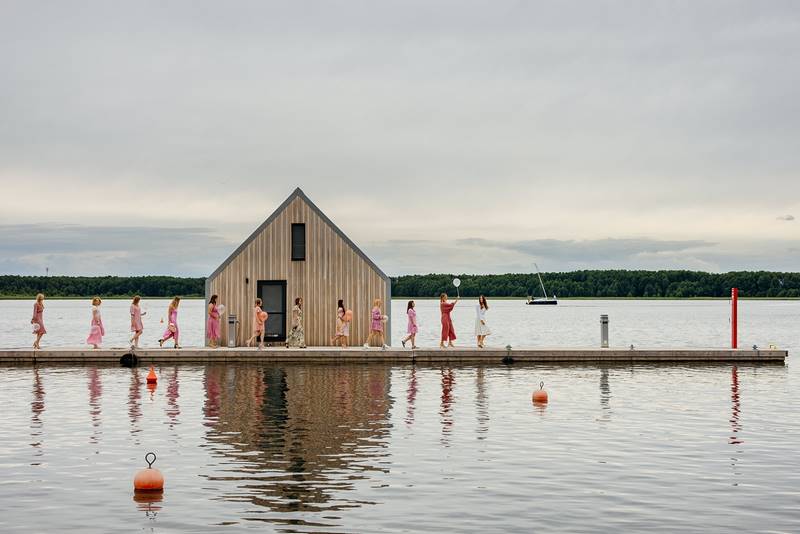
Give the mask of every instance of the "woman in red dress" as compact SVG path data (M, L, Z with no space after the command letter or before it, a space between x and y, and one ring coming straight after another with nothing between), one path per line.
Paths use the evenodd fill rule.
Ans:
M440 307L441 313L442 333L441 337L440 348L445 348L445 341L447 341L449 347L454 347L453 340L455 340L456 336L450 314L454 307L458 303L458 298L453 301L452 303L448 302L448 298L447 294L443 293L440 296Z

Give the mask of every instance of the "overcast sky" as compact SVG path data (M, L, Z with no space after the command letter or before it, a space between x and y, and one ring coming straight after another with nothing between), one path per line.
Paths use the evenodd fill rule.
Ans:
M389 274L437 272L486 273L530 271L534 260L546 271L592 268L682 268L722 271L745 269L798 270L800 259L800 37L800 2L600 1L309 2L221 1L49 2L0 0L0 273L103 274L207 275L298 186Z

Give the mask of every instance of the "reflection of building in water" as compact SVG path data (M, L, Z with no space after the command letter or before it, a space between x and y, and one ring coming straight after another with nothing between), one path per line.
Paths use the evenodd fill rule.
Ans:
M356 481L369 478L369 472L380 471L379 462L386 453L384 449L390 426L389 367L375 366L322 366L253 367L207 366L206 371L206 412L207 437L216 453L233 459L239 466L238 471L226 461L224 472L210 476L211 480L240 482L235 490L223 489L227 498L239 501L246 499L277 512L311 512L357 506L364 503L347 501L342 492L352 489Z

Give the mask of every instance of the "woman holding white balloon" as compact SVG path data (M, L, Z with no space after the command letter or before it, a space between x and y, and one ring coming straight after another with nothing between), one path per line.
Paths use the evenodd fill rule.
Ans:
M458 296L453 302L448 302L448 297L446 293L442 293L440 296L440 306L442 329L440 345L440 348L445 348L445 341L448 347L454 347L453 341L456 339L456 335L450 314L459 300ZM460 285L460 281L457 277L453 282L457 290Z

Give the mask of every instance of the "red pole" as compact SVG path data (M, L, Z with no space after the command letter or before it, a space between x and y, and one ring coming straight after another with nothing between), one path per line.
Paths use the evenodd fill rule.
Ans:
M738 316L737 312L738 302L738 288L732 288L731 293L731 347L734 349L738 348Z

